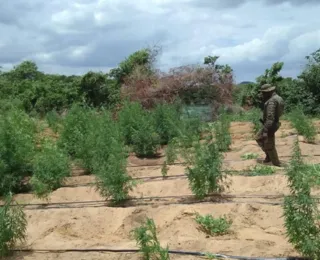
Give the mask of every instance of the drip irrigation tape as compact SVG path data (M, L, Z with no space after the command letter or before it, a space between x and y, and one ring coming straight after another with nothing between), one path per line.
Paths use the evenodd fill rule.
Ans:
M237 198L259 198L268 199L283 198L283 196L281 195L229 195L214 194L206 196L206 198ZM73 204L94 203L112 202L111 198L105 200L81 201L65 202L41 203L19 204L21 206L43 206L50 205ZM177 196L153 196L137 198L128 198L127 201L142 200L151 200L170 199L182 198L187 199L185 198L195 199L195 195L179 195ZM319 198L320 200L320 197L313 197L315 198Z
M160 167L164 165L162 164L148 164L146 165L130 165L126 166L129 168L133 168L150 167ZM225 159L222 161L229 162L243 162L247 160L231 160ZM319 157L320 155L320 154L316 154L312 155L300 155L303 157ZM168 166L173 165L180 165L187 164L184 162L178 162L174 163L168 164ZM279 158L290 158L293 156L291 155L285 155L281 156L280 154Z
M132 179L135 180L146 182L164 181L180 179L186 179L188 175L184 174L179 174L175 175L172 175L163 177L162 175L152 176L151 176L136 177ZM256 171L239 171L233 170L235 171L221 171L223 172L236 173L238 172L243 174L238 174L238 176L251 177L263 176L264 177L269 176L273 176L284 175L280 173L275 173L268 175L258 175L260 174L254 175L250 175ZM87 182L89 183L75 184L70 184L62 185L61 188L65 188L80 187L92 186L96 184L95 182Z
M154 164L150 165L127 165L128 168L133 168L148 167L159 167L164 165L162 164ZM168 166L173 165L182 165L186 163L183 162L178 162L174 163L168 164Z
M98 200L90 201L68 202L44 203L18 204L26 210L46 210L53 209L76 208L105 207L119 207L126 208L147 205L151 204L145 201L150 201L161 202L162 200L163 205L170 205L177 204L175 205L206 204L214 204L218 203L223 204L246 204L251 203L255 204L278 205L282 205L283 202L254 201L232 201L229 199L248 199L252 198L273 199L280 199L284 197L281 195L245 195L241 196L233 195L216 195L208 196L201 200L197 199L192 195L185 195L183 196L167 196L157 197L131 198L122 203L116 205L112 205L112 200ZM179 201L166 201L166 199L176 199ZM320 200L320 197L312 197L315 199ZM135 201L139 204L129 204ZM16 206L15 204L10 206Z
M95 208L101 208L110 207L110 205L102 204L94 204L90 205L72 206L56 206L45 208L25 208L24 210L32 211L33 210L42 210L63 209L74 209ZM183 205L202 204L214 204L216 203L209 201L200 202L202 201L198 202L170 202L164 203L161 205ZM254 204L258 204L276 206L283 205L283 203L269 202L254 201L250 201L250 203ZM148 206L151 204L149 203L138 203L140 204L118 206L118 208L133 208L139 206ZM227 201L225 202L218 202L221 204L248 204L248 202L246 201L239 201L235 202L231 201ZM160 206L161 204L157 204L157 206Z
M311 259L303 257L279 257L281 258L273 257L255 257L237 256L227 255L216 253L208 253L193 251L168 250L169 254L185 255L202 256L206 256L209 254L214 257L217 258L227 259L248 260L311 260ZM82 253L91 252L99 252L122 253L140 253L140 249L107 249L103 248L105 249L15 249L11 251L16 252L22 252L45 253L56 253L77 252L84 252Z

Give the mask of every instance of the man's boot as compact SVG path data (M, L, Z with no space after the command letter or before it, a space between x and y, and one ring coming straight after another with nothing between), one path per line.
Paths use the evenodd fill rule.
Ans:
M276 166L281 167L281 165L280 161L278 157L277 151L275 148L270 151L268 151L268 155L273 165Z
M263 162L263 163L267 163L271 162L271 160L267 152L265 152L266 156Z

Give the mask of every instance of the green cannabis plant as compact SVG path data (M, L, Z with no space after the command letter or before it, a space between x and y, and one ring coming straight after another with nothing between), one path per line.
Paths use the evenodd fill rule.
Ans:
M141 226L134 229L131 232L138 245L140 249L140 251L143 255L143 259L146 260L169 260L170 258L168 251L168 246L165 248L161 247L159 240L158 240L156 227L153 219L147 218L146 222L141 225Z
M127 152L125 148L124 139L120 130L120 127L118 123L112 120L111 112L103 111L100 116L93 119L92 128L89 132L84 145L88 150L87 154L88 154L86 163L92 172L96 177L96 186L101 195L106 198L111 198L116 203L127 199L129 191L133 188L134 184L132 178L128 175L126 167L127 165Z
M180 146L181 147L185 148L189 148L193 146L194 144L199 142L201 138L201 133L203 125L202 121L197 117L191 117L189 118L185 118L181 120L178 131L179 133L177 139L179 140Z
M254 165L256 166L252 167L247 171L245 171L245 174L248 176L265 176L274 174L276 170L272 166L262 165Z
M10 192L19 192L23 187L22 183L26 176L30 176L32 172L32 159L35 152L36 138L36 126L33 120L23 111L16 109L12 109L0 115L0 196L8 194Z
M61 125L62 121L58 113L54 110L49 112L48 112L45 117L47 122L49 126L55 133L59 132Z
M140 103L136 102L131 102L125 101L121 109L118 113L118 120L122 134L123 134L125 142L128 146L133 144L133 138L134 132L138 130L140 126L141 121L143 121L145 114L145 112L143 108Z
M212 215L208 214L203 216L196 212L196 216L195 221L200 225L202 230L212 236L217 235L223 235L229 232L229 230L232 224L232 220L224 216L225 217L214 218Z
M290 164L287 168L286 174L288 178L288 185L290 189L290 196L285 196L284 209L284 215L286 231L290 243L292 243L296 250L300 252L303 256L318 260L320 259L320 233L319 212L315 200L311 197L310 176L308 169L310 169L303 162L298 140L297 140L294 145L293 155Z
M161 173L164 178L168 176L167 175L169 169L167 165L166 161L165 161L162 166L161 171Z
M214 124L215 139L220 151L222 152L226 152L229 150L231 143L231 137L229 129L230 127L230 120L227 115L226 112L222 112L219 117L219 118Z
M139 128L133 131L132 138L132 144L133 150L138 157L153 157L157 155L158 150L160 147L160 138L155 128L152 120L152 116L149 112L145 112L143 117L141 118L140 119Z
M178 146L176 139L172 139L168 144L165 150L166 159L166 163L169 164L173 164L178 157L177 154L178 149L177 144Z
M45 198L52 192L57 189L61 187L63 183L65 178L70 176L71 169L68 155L51 140L44 140L41 146L41 150L35 155L33 162L33 175L30 181L33 190L36 195L41 198Z
M24 242L26 238L26 234L27 222L25 214L22 208L18 204L14 202L11 193L5 199L5 204L0 207L0 257L4 257L8 255L12 249L16 246L19 241Z
M179 112L175 105L165 104L157 104L155 108L152 112L154 119L155 129L160 138L160 143L161 145L165 145L169 143L173 138L177 137L179 133L178 128L179 130L179 124L181 123L180 118Z
M258 154L254 153L246 153L242 155L241 154L241 158L245 160L257 159L259 156Z
M305 137L307 142L312 143L314 143L317 132L315 127L313 124L312 120L307 117L303 112L302 107L298 106L293 110L291 112L288 116L290 121L293 126L297 131L299 135L301 135Z
M59 146L64 149L75 159L81 159L87 156L86 151L86 147L82 144L84 144L87 137L91 128L91 122L94 118L96 116L96 112L88 107L84 107L79 105L73 105L72 107L64 119L60 137L58 141Z
M224 181L226 177L226 173L221 170L222 166L222 155L217 144L213 142L209 142L202 144L199 141L194 147L194 151L192 152L192 156L189 157L191 166L187 166L187 177L192 191L198 198L202 198L211 193L216 192L220 192L224 190Z
M132 146L132 150L137 156L142 157L151 157L156 156L157 152L160 147L161 140L161 136L157 132L157 127L162 126L158 121L157 117L155 117L151 111L144 110L140 103L136 102L124 102L123 106L118 114L118 120L120 127L120 131L121 131L125 141L125 144ZM161 111L158 113L161 117Z

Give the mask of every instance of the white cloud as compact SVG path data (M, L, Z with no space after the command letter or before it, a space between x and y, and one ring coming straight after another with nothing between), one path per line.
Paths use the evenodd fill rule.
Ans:
M275 61L285 61L284 75L294 76L299 73L304 57L320 47L320 22L318 18L320 6L316 1L309 0L310 6L295 0L287 1L261 0L141 0L134 1L120 0L72 0L68 1L56 0L47 1L33 0L4 0L3 7L0 11L0 64L5 68L26 59L34 59L41 70L53 73L71 73L90 70L109 70L134 51L152 44L161 44L163 52L159 59L159 65L163 70L173 66L202 62L206 55L218 55L220 63L229 63L234 69L238 80L253 80Z

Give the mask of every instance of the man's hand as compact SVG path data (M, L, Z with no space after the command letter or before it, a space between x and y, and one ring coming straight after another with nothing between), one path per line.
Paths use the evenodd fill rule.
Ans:
M268 140L268 134L264 132L262 135L262 139L264 143L265 145Z

